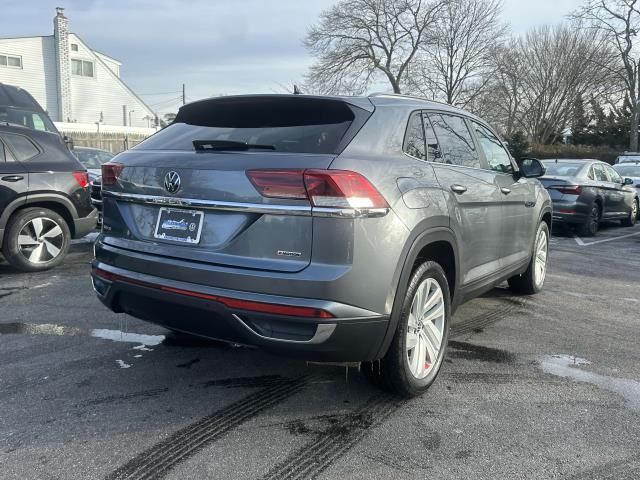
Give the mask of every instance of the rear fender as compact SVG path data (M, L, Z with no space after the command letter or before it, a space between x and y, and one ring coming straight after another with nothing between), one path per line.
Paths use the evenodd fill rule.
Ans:
M395 292L392 310L386 333L378 353L375 358L382 358L386 353L395 334L400 319L403 302L411 275L413 272L416 260L423 248L436 242L446 242L451 246L454 253L455 275L456 281L453 287L452 304L452 315L458 305L457 304L459 296L459 279L461 279L458 242L452 230L447 227L437 227L424 231L415 237L411 237L406 244L404 255L405 260L401 267L401 271Z

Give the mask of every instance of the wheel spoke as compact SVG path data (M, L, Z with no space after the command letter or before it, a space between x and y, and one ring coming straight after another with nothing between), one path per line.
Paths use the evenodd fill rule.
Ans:
M35 248L33 250L29 256L29 261L36 263L40 262L44 251L44 244L40 244Z
M408 322L408 326L412 328L412 329L416 329L418 326L418 322L416 316L410 310L409 315Z
M418 341L416 351L417 349L417 356L416 371L415 369L416 376L420 376L425 369L425 363L427 363L427 343L425 340L423 335L418 335Z
M43 228L43 222L41 218L36 218L31 221L31 223L33 227L36 238L40 236L42 232Z
M44 245L46 245L46 249L47 251L51 256L53 258L57 257L61 250L48 240L44 239Z
M18 237L18 238L17 242L19 246L29 246L36 245L39 243L29 235L21 234Z
M442 302L438 304L437 305L437 306L427 313L423 319L424 324L433 322L436 319L440 317L444 314L444 303Z
M438 350L433 343L431 338L427 335L426 331L422 331L421 336L422 344L424 345L425 349L425 363L433 364L437 360ZM427 354L429 358L426 358Z
M425 334L429 339L434 346L439 350L442 342L442 333L435 324L434 322L427 322L424 326L424 330Z
M59 236L62 235L62 229L56 223L56 225L44 234L41 236L44 238L54 238Z

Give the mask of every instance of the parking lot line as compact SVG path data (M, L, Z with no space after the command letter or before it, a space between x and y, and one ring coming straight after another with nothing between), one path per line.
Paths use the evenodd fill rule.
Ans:
M640 232L636 232L630 234L609 238L598 240L591 242L585 242L578 236L574 234L574 238L576 242L579 246L588 246L608 242L621 239L628 238L634 236L640 235Z

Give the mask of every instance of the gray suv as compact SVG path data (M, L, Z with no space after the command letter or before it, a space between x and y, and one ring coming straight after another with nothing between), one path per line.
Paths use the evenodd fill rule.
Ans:
M548 193L535 178L545 171L536 159L517 167L493 130L484 121L461 110L420 99L390 95L363 97L319 97L292 95L222 97L182 106L173 124L103 166L103 229L95 244L92 278L96 294L107 307L178 331L243 344L315 361L362 362L365 374L377 384L407 397L421 393L434 381L444 357L452 315L458 305L507 280L514 291L531 294L542 289L547 265L551 210Z

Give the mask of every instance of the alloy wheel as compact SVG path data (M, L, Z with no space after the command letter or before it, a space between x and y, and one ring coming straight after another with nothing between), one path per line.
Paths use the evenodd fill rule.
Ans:
M442 349L446 311L443 292L438 282L432 278L426 278L417 288L413 298L409 314L406 336L406 355L410 372L417 379L424 379L431 371L437 362L439 353Z
M548 254L548 240L546 231L540 228L536 241L534 273L535 271L535 280L536 286L541 286L544 282L546 274Z
M50 218L46 217L38 217L27 222L21 230L18 236L17 243L20 253L30 262L34 264L41 264L49 262L56 258L61 252L64 245L64 234L62 229L59 224Z

